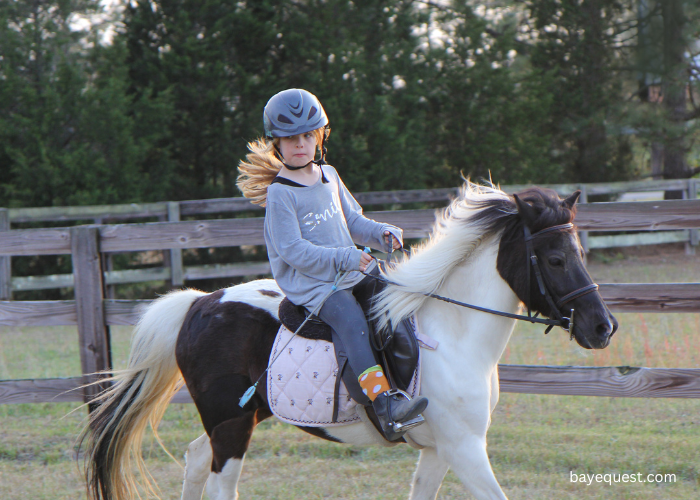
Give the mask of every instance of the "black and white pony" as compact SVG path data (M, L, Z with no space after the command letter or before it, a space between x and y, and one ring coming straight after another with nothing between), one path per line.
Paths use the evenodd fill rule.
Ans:
M429 239L413 251L411 256L386 273L391 283L379 298L374 312L395 322L414 313L421 331L440 343L435 351L422 351L422 393L431 401L424 415L426 423L408 432L411 440L422 447L409 499L434 499L450 466L476 499L506 499L493 473L486 450L486 435L499 394L497 365L512 332L516 320L465 308L429 298L423 293L434 293L464 302L512 313L518 312L524 301L546 316L568 317L572 308L577 316L571 334L583 348L606 348L617 326L583 264L580 243L572 226L578 193L563 201L554 192L533 187L513 197L497 189L466 183L459 197L438 217ZM239 408L239 398L265 370L279 324L277 309L283 295L273 280L259 280L210 293L191 290L174 291L151 303L135 329L128 368L114 376L114 385L98 399L101 405L92 414L87 428L86 479L90 497L123 500L137 497L136 467L150 488L141 453L142 436L148 424L156 429L176 389L185 381L200 414L206 433L191 443L187 451L182 500L200 500L205 486L211 499L235 500L243 460L256 424L272 415L263 383L247 406ZM374 442L363 423L329 428L301 428L322 438L359 445ZM588 289L555 312L539 291L536 276L526 262L525 228L537 236L531 239L544 282L555 302L577 290Z

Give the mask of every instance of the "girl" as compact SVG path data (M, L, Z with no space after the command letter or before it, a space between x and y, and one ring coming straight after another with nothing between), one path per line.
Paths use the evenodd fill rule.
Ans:
M238 187L252 202L266 207L264 234L272 273L279 286L293 303L314 310L331 291L337 274L342 271L345 275L337 290L324 301L317 316L333 328L343 344L350 366L370 400L388 439L397 440L403 433L393 431L393 424L411 420L424 410L429 400L420 395L412 400L389 393L390 386L371 350L367 324L364 313L352 292L373 286L375 280L362 274L374 270L377 264L368 254L356 248L355 243L385 250L400 249L402 245L402 232L399 228L367 219L333 167L325 163L325 142L330 132L327 116L318 99L307 90L289 89L272 96L265 107L263 115L266 138L247 144L251 152L239 165ZM314 160L319 149L321 160Z

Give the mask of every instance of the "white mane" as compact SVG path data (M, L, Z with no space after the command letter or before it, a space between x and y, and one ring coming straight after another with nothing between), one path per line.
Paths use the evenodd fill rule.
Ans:
M416 312L423 304L427 298L423 293L436 293L453 268L471 256L484 239L483 229L468 219L484 209L484 201L510 199L506 193L494 187L477 185L467 180L463 186L459 196L445 209L439 214L428 239L412 249L411 257L404 260L386 272L385 277L396 285L388 285L384 291L378 295L373 314L379 319L379 327L383 328L389 320L394 324Z

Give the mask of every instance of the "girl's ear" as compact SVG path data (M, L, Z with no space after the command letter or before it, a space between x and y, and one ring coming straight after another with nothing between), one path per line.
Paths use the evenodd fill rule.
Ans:
M562 202L562 206L563 206L571 210L573 208L577 201L581 193L581 190L577 190L570 196L564 200Z
M532 227L538 216L535 210L531 205L526 202L521 200L516 194L513 194L514 199L519 213L523 221L528 228Z

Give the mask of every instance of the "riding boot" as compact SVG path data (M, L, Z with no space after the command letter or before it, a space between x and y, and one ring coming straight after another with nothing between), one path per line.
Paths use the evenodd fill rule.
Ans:
M417 396L411 400L405 393L398 391L387 391L377 396L372 405L380 424L385 437L390 441L395 441L402 437L405 432L423 422L422 417L414 422L420 415L428 405L428 399L423 396Z

